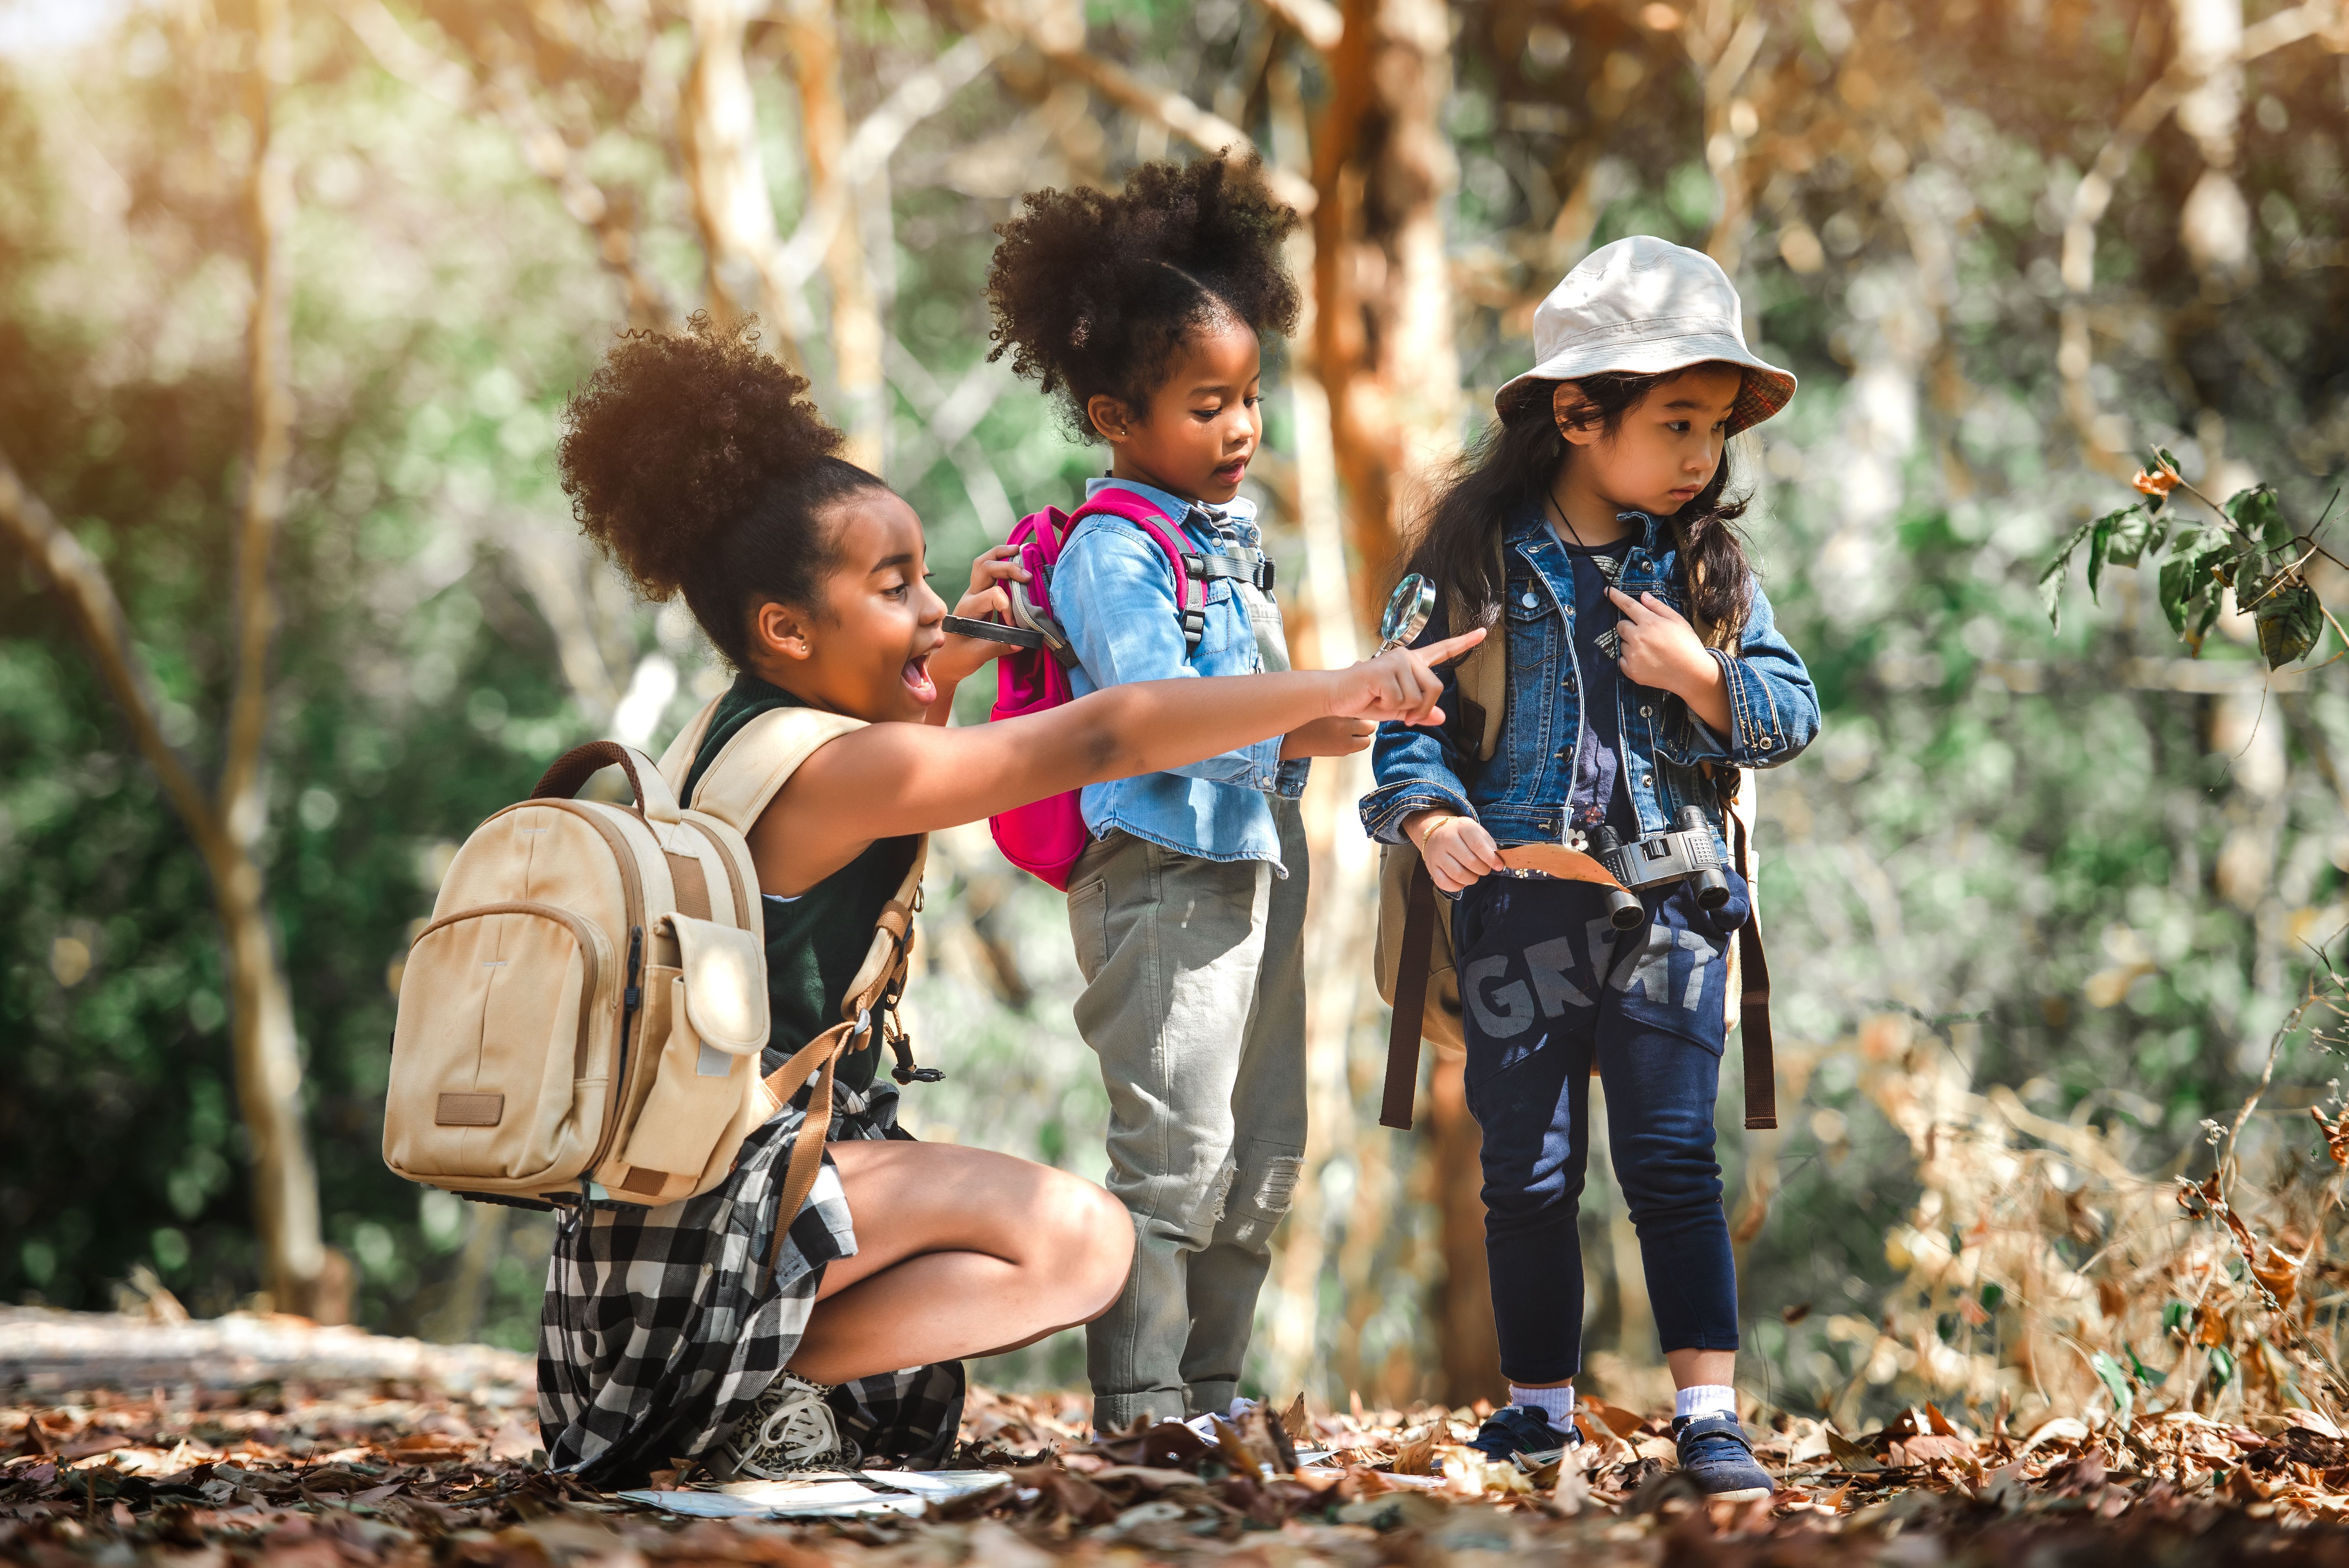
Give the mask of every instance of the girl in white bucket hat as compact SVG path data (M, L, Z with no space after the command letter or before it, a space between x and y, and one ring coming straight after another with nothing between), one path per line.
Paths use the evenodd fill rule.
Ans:
M1816 733L1819 706L1803 662L1778 634L1738 536L1725 439L1784 407L1796 381L1747 347L1735 289L1710 257L1649 236L1607 244L1573 269L1535 313L1536 364L1500 390L1497 423L1459 466L1416 531L1410 565L1440 590L1429 639L1483 624L1506 649L1504 696L1487 676L1468 679L1488 703L1463 701L1462 676L1444 672L1442 729L1381 727L1362 819L1375 839L1416 846L1437 889L1455 899L1449 919L1463 1012L1467 1106L1480 1125L1488 1258L1502 1361L1513 1400L1486 1421L1475 1445L1496 1459L1578 1442L1572 1417L1584 1302L1577 1215L1587 1158L1589 1080L1603 1080L1614 1165L1640 1242L1661 1347L1677 1386L1675 1429L1683 1470L1709 1494L1733 1500L1769 1493L1735 1411L1738 1303L1712 1119L1727 1028L1730 942L1752 915L1742 831L1730 853L1727 809L1740 770L1789 761ZM1537 842L1602 853L1678 831L1671 844L1722 869L1708 881L1627 882L1640 900L1588 882L1501 876L1503 847ZM1773 1126L1766 1069L1748 1081L1748 1125ZM1760 1016L1747 1019L1750 1047L1767 1038Z

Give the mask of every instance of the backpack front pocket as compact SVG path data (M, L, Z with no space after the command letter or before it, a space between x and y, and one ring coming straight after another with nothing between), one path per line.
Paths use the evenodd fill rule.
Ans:
M429 926L411 947L404 969L388 1088L388 1164L411 1178L468 1179L493 1185L543 1181L546 1191L564 1187L585 1167L601 1130L605 1083L595 1051L596 1023L609 1008L600 993L616 974L599 931L572 912L543 903L508 903L461 910Z
M615 1196L649 1202L675 1202L724 1173L709 1170L721 1140L746 1115L770 1026L762 948L751 933L674 913L663 919L678 944L679 965L652 970L647 1038L662 1039L656 1078L621 1158L628 1169L612 1189Z

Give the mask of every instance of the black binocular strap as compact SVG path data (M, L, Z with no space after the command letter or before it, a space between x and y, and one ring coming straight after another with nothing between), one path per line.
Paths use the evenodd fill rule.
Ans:
M1737 934L1742 983L1740 1017L1745 1089L1744 1127L1748 1130L1776 1129L1774 1043L1769 1008L1770 980L1758 920L1758 893L1749 887L1749 900L1755 901L1747 920ZM1729 814L1735 836L1735 861L1741 875L1750 864L1745 825L1732 810Z
M1411 1130L1436 913L1435 891L1423 860L1415 861L1409 882L1394 992L1387 1067L1380 1120L1381 1126L1400 1130Z

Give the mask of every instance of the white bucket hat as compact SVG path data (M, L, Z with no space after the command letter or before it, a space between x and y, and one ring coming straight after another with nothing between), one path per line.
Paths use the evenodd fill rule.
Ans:
M1534 319L1536 365L1501 387L1495 401L1505 419L1520 409L1537 384L1573 380L1604 372L1661 374L1712 361L1737 366L1744 371L1744 386L1727 420L1732 434L1773 417L1788 402L1798 385L1795 376L1761 359L1748 348L1742 330L1742 303L1728 276L1711 256L1651 236L1633 235L1604 245L1577 264L1537 308Z

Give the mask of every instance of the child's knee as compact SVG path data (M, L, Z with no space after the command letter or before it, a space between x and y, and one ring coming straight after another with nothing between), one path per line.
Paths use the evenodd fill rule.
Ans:
M1253 1148L1242 1161L1226 1165L1221 1178L1223 1199L1214 1223L1217 1235L1238 1243L1264 1243L1292 1205L1302 1166L1302 1151L1294 1148Z
M1700 1146L1642 1140L1618 1155L1616 1169L1630 1219L1640 1224L1690 1208L1719 1207L1723 1192L1720 1169L1709 1140Z
M1538 1228L1563 1220L1571 1223L1578 1210L1585 1181L1583 1170L1578 1166L1558 1166L1549 1170L1512 1173L1505 1180L1496 1180L1488 1168L1482 1195L1487 1216L1488 1233Z
M1050 1208L1055 1233L1049 1270L1052 1277L1065 1284L1074 1301L1074 1309L1089 1321L1114 1305L1130 1270L1135 1242L1133 1216L1118 1199L1093 1183L1073 1176L1061 1175Z

